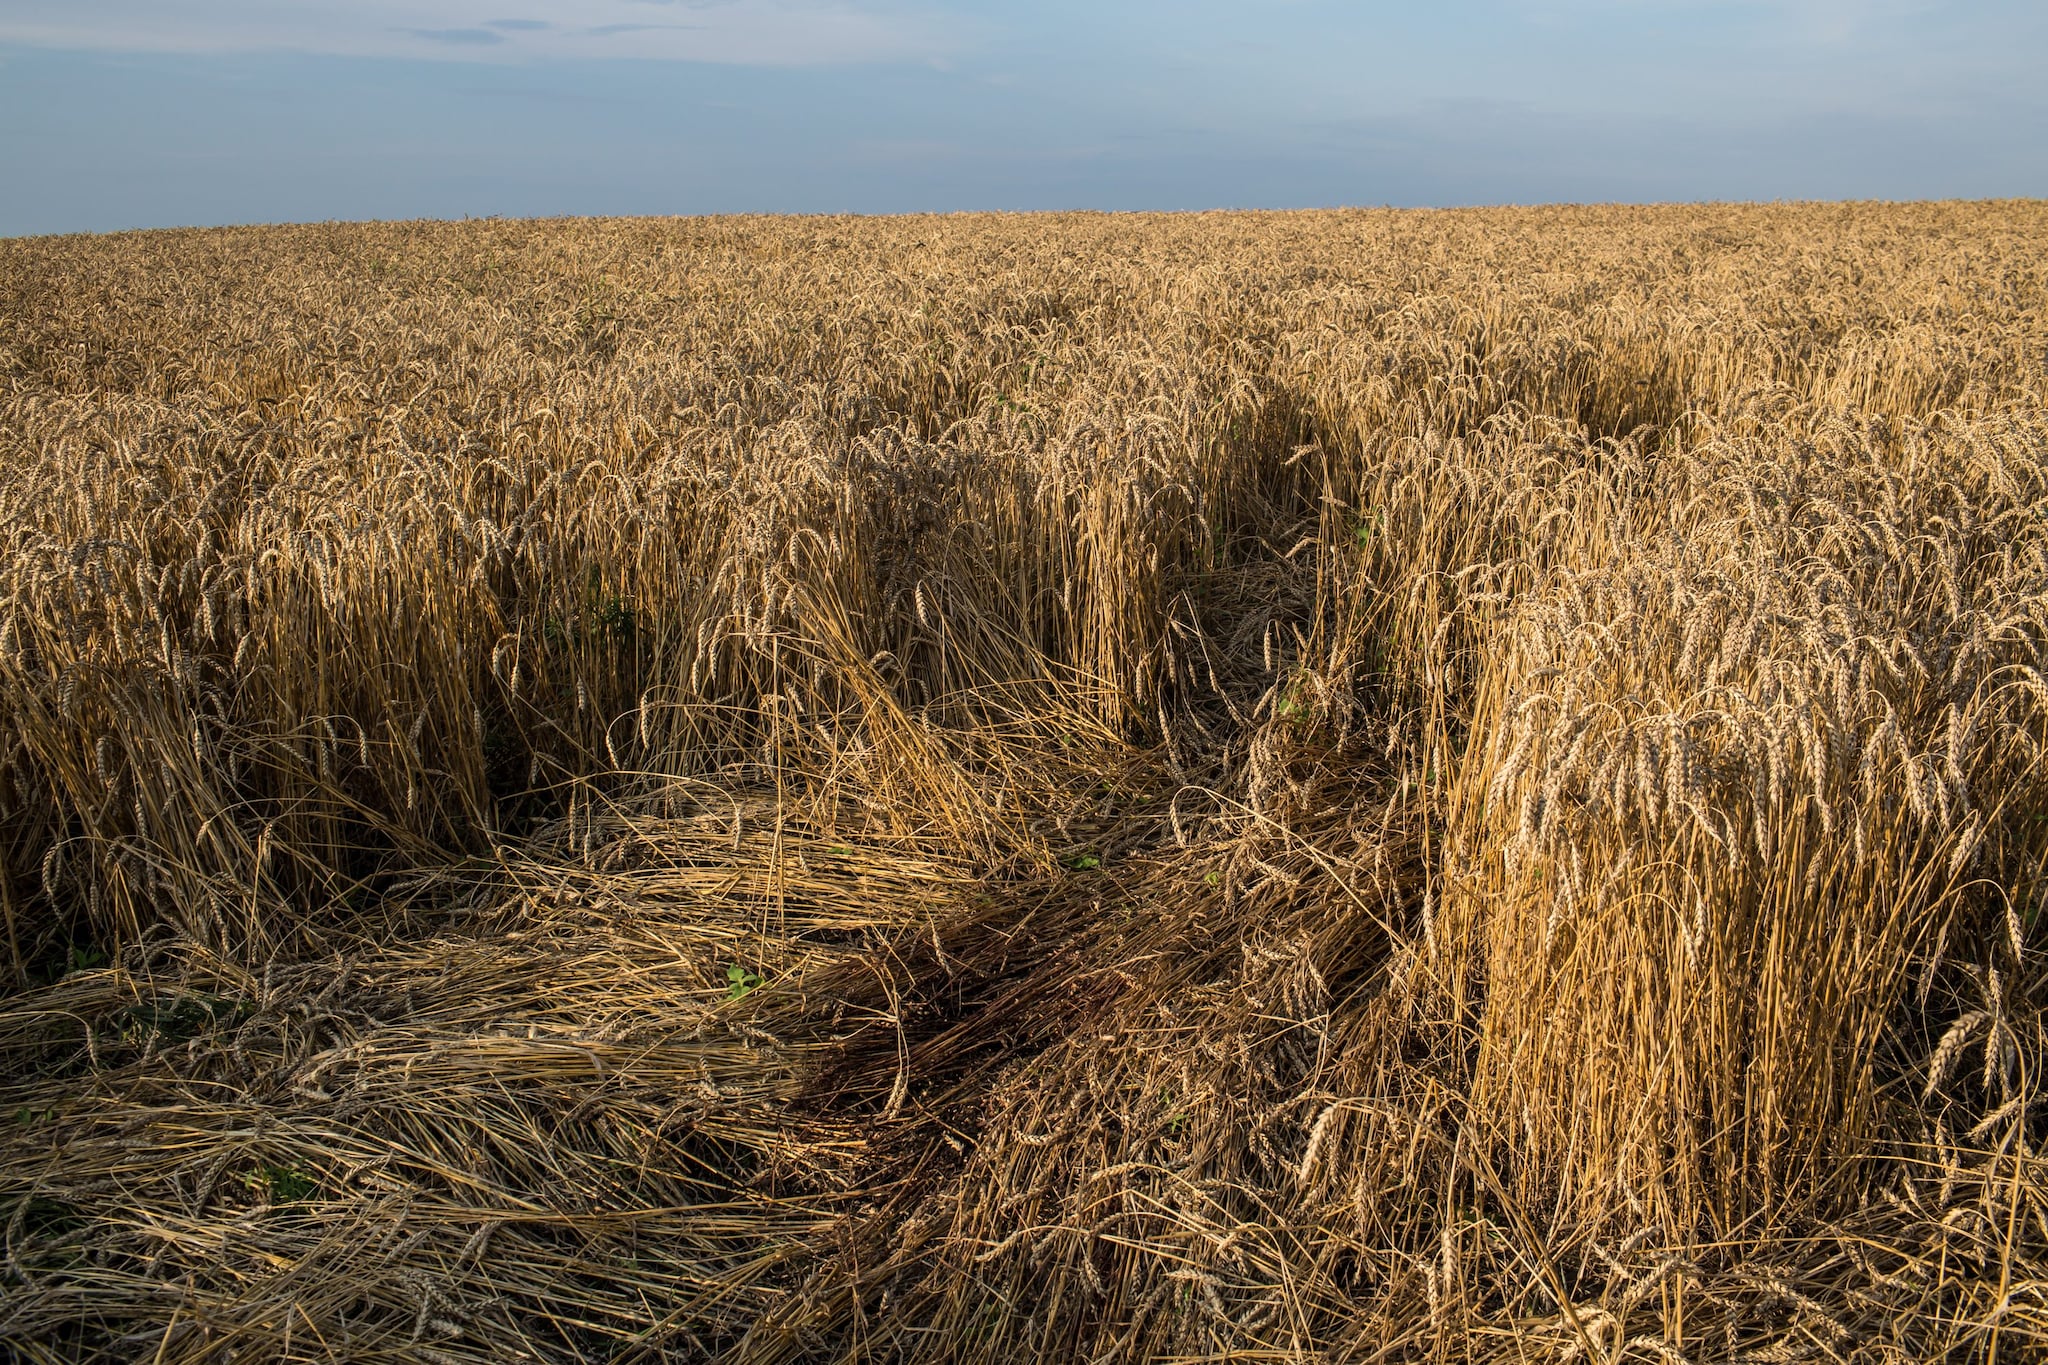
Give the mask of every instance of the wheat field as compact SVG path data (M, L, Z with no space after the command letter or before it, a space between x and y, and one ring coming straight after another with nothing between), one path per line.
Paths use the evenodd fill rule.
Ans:
M2048 1354L2048 764L2048 203L322 225L0 241L0 1355L25 1361L2024 1361Z

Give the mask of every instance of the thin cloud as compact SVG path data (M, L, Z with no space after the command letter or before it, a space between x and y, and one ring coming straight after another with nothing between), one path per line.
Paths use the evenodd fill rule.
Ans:
M595 37L607 37L639 32L677 30L702 30L703 25L655 23L615 23L584 28L581 32Z
M470 98L507 101L540 105L557 105L590 107L621 104L627 101L581 91L499 86L465 86L456 88L454 93Z
M403 31L430 42L462 46L484 46L502 43L506 40L503 34L488 28L422 29L414 28Z
M207 54L283 51L331 56L515 62L555 59L648 59L773 66L844 65L884 61L927 62L957 47L957 26L931 9L909 8L930 0L643 0L528 0L528 14L504 18L503 0L260 0L98 0L88 12L74 0L9 0L0 10L0 44L101 52ZM661 22L661 11L688 13L689 22Z

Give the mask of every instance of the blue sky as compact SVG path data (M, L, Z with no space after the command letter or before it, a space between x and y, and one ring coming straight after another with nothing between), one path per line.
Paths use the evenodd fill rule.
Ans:
M0 0L0 235L182 224L468 215L1428 205L1550 201L2048 196L2048 4L2034 0L1467 0L1393 4L1293 0L982 3L800 0Z

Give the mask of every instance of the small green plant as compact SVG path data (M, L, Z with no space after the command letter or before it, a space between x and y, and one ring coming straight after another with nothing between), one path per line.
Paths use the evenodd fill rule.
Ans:
M601 571L596 565L589 565L585 574L581 603L563 616L548 615L542 622L542 639L551 647L560 648L584 641L623 649L633 644L637 634L638 614L632 600L606 588Z
M1221 881L1220 873L1214 870L1210 870L1203 875L1203 884L1212 888L1219 886Z
M598 633L615 645L631 644L635 629L635 612L633 606L622 598L612 597L599 603L592 617Z
M31 1196L24 1202L15 1206L22 1231L32 1237L56 1237L75 1231L85 1226L86 1219L75 1207L62 1201L40 1196Z
M94 945L73 945L69 954L69 971L87 971L106 965L108 959L105 953Z
M728 967L727 972L728 986L727 999L740 999L763 984L763 977L737 964Z
M243 1176L243 1184L251 1190L265 1194L271 1204L278 1205L297 1203L312 1197L318 1190L317 1182L309 1175L293 1167L266 1164Z
M1313 677L1306 669L1299 669L1294 672L1275 703L1274 713L1275 719L1292 724L1312 722L1316 713Z
M17 1125L25 1127L35 1127L55 1119L55 1110L51 1108L37 1108L22 1106L15 1111L14 1120Z
M1070 868L1079 871L1095 870L1101 866L1101 860L1098 856L1085 854L1071 861Z
M216 1027L239 1024L255 1011L250 1003L202 993L160 1001L142 1002L122 1011L122 1033L159 1034L166 1042L186 1041Z

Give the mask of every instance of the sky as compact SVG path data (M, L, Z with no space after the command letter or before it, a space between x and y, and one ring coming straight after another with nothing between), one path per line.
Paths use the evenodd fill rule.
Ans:
M0 236L171 225L421 217L1085 208L1172 209L1574 202L2048 196L2048 3L2038 0L1236 0L416 0L0 0Z

